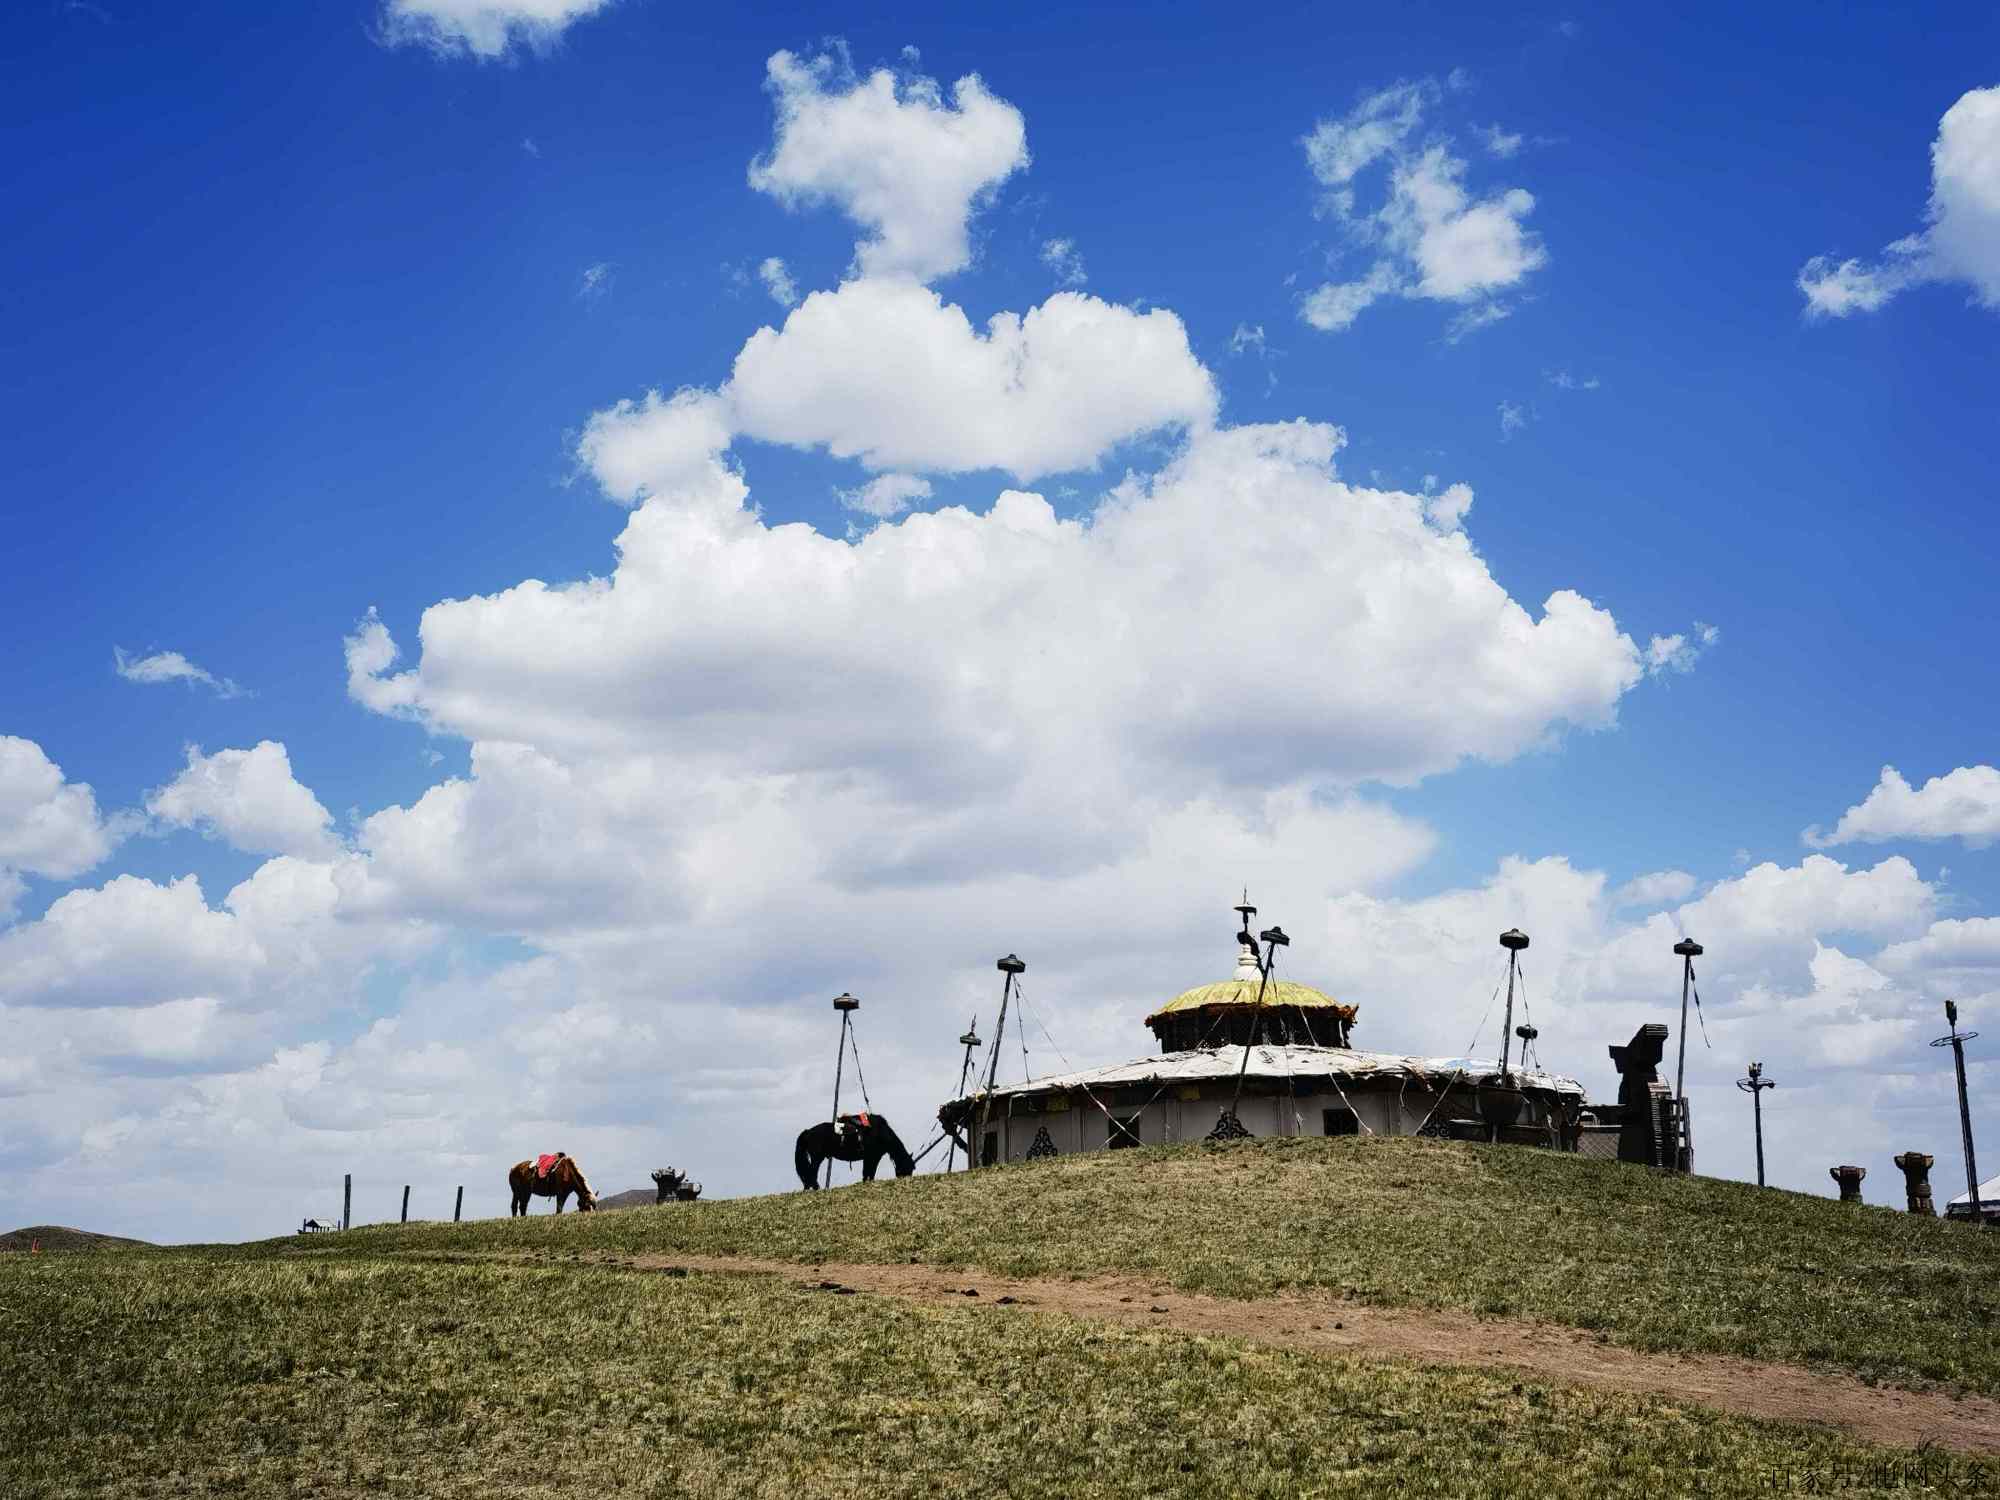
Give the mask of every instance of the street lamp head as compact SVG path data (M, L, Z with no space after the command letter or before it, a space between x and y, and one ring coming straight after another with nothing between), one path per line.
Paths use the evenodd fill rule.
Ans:
M1274 926L1261 932L1258 937L1267 945L1274 947L1289 946L1289 939L1280 926Z
M1702 955L1705 951L1702 945L1690 938L1684 937L1674 945L1672 951L1677 955L1689 958Z
M981 1041L975 1030L970 1030L961 1036L959 1040L961 1045L971 1048L981 1046Z
M1017 975L1025 971L1026 964L1012 953L997 961L996 968L1006 973Z
M1530 944L1529 936L1515 927L1500 934L1498 941L1502 947L1514 952L1526 949Z
M1958 1008L1955 1000L1946 1000L1945 1005L1945 1012L1947 1016L1948 1024L1955 1026L1958 1018Z
M1533 1041L1539 1036L1539 1029L1531 1024L1523 1024L1515 1028L1515 1035L1525 1042Z
M832 1001L833 1006L837 1011L850 1012L859 1008L860 1003L858 999L850 994L844 992Z

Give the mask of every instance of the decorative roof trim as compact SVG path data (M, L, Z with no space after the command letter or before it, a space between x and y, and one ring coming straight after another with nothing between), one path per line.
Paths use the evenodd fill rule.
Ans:
M1492 1059L1426 1058L1301 1045L1260 1045L1252 1047L1246 1077L1275 1082L1331 1075L1358 1082L1413 1080L1428 1088L1458 1076L1471 1082L1494 1072ZM1031 1097L1075 1090L1233 1080L1244 1063L1241 1049L1233 1047L1167 1053L1126 1064L1048 1076L1019 1084L996 1086L991 1098ZM1520 1087L1583 1097L1585 1090L1578 1081L1563 1075L1515 1068L1512 1074ZM975 1094L947 1105L947 1109L980 1097Z

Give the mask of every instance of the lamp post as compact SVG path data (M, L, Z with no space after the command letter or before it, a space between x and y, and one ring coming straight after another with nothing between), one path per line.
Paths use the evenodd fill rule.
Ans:
M1692 958L1704 954L1704 947L1690 938L1684 938L1673 946L1673 952L1684 959L1683 988L1675 1093L1677 1100L1685 1101L1684 1074L1686 1043L1686 1021L1689 994L1692 984Z
M1958 1103L1961 1120L1962 1144L1968 1183L1968 1195L1972 1221L1975 1226L1983 1226L1984 1219L1975 1159L1963 1056L1963 1043L1978 1037L1977 1031L1960 1032L1957 1027L1958 1009L1956 1002L1947 1000L1944 1004L1950 1030L1949 1035L1930 1041L1932 1047L1950 1046L1954 1057Z
M1761 1062L1754 1061L1749 1064L1747 1078L1737 1080L1737 1088L1752 1095L1758 1185L1762 1188L1765 1184L1765 1169L1761 1127L1761 1092L1776 1087L1775 1080L1763 1078Z
M980 1165L978 1153L983 1143L984 1129L990 1112L990 1095L996 1085L999 1056L1003 1046L1008 1006L1017 976L1025 971L1026 964L1011 953L996 962L996 968L1003 973L1003 993L985 1088L980 1107L978 1123L973 1138L968 1144L969 1154L968 1169Z
M960 1083L955 1097L964 1098L975 1050L982 1042L976 1033L976 1013L966 1032L958 1039L965 1050L962 1063ZM946 1173L952 1172L957 1139L954 1133L948 1145ZM968 1169L972 1163L969 1152Z
M1519 952L1531 945L1529 936L1516 928L1502 933L1497 941L1509 954L1508 984L1506 1006L1503 1022L1503 1051L1500 1063L1500 1074L1503 1081L1508 1077L1511 1044L1513 1037L1512 1012Z
M839 1112L838 1108L844 1062L846 1052L851 1013L859 1007L860 1002L850 994L844 992L833 1000L833 1007L840 1013L841 1029L836 1065L836 1078L833 1100L832 1122L837 1133L839 1124ZM830 1188L833 1157L829 1156L827 1161L825 1186Z
M1691 1133L1684 1084L1684 1075L1687 1034L1686 1022L1689 995L1693 985L1692 960L1704 952L1703 946L1690 938L1684 937L1673 946L1673 952L1683 958L1683 993L1678 1044L1675 1096L1676 1135L1674 1168L1683 1172L1692 1172Z

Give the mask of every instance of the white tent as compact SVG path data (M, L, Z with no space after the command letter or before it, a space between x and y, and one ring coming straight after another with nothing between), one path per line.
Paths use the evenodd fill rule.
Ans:
M1979 1192L1982 1209L1982 1218L1990 1221L2000 1219L2000 1174L1980 1183ZM1969 1218L1971 1211L1971 1198L1969 1193L1962 1192L1947 1202L1945 1212L1948 1217Z

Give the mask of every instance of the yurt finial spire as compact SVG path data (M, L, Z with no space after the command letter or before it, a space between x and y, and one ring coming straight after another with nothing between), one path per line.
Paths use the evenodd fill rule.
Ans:
M1241 981L1262 980L1263 970L1258 942L1251 932L1251 923L1258 909L1248 902L1246 886L1241 904L1234 907L1240 918L1238 935L1239 951L1236 971L1233 978Z

